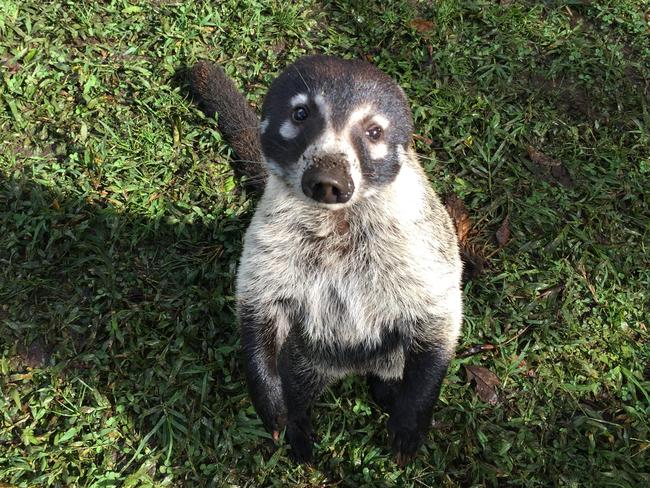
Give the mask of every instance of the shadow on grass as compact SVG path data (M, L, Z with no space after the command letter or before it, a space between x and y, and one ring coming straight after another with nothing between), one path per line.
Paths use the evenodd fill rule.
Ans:
M149 443L166 447L170 454L184 451L192 444L202 443L203 455L211 453L217 458L224 429L222 423L233 419L248 406L239 367L237 348L238 340L233 309L233 279L245 222L214 210L215 220L205 221L183 209L154 220L123 211L110 202L79 195L71 195L28 181L0 176L0 323L1 342L17 372L47 368L68 380L78 378L110 399L113 408L127 411L141 434L157 431ZM116 470L124 467L134 452L125 448L125 458L115 460Z

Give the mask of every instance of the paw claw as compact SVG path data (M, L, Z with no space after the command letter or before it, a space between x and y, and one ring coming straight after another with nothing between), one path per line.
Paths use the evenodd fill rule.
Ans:
M400 468L405 468L415 457L415 453L410 453L408 454L400 452L397 452L396 455L395 459L397 464Z
M396 463L402 468L411 462L415 457L424 439L425 433L415 425L405 425L395 421L389 423L389 429L391 436L392 449L395 455Z

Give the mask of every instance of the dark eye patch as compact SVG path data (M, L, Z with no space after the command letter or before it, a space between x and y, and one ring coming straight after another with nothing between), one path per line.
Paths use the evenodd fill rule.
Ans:
M268 118L268 127L261 135L261 141L264 155L275 162L281 167L289 167L296 162L305 150L321 133L325 125L325 121L317 106L311 103L299 103L293 107L286 103L292 99L285 94L294 90L304 94L303 86L297 89L289 85L280 87L277 94L267 97L263 111L263 116ZM292 126L292 135L288 137L283 136L283 126L287 123Z

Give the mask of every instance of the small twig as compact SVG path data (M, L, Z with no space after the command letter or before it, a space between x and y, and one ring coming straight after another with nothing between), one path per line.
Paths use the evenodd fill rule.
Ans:
M586 271L582 263L578 263L577 268L580 273L585 281L586 285L592 296L594 300L597 305L601 305L596 295L596 291L594 286L591 283L588 276Z
M512 337L503 343L497 346L489 343L485 344L476 345L469 348L456 354L456 358L464 358L479 354L483 352L490 351L497 349L497 347L501 347L505 346L518 338L529 330L531 326L529 325L519 331Z
M417 140L419 140L423 142L428 145L432 145L433 144L433 140L430 138L417 134L413 134L413 137Z
M529 325L519 331L516 335L512 337L502 344L500 345L503 346L504 346L515 340L525 333L529 330L531 326Z
M469 348L456 354L456 358L464 358L479 354L486 351L491 351L497 348L492 344L479 344L481 345L476 345Z
M646 444L645 446L641 447L641 449L632 455L631 458L632 458L648 449L650 446L650 444ZM631 438L631 439L639 441L644 442L642 439Z

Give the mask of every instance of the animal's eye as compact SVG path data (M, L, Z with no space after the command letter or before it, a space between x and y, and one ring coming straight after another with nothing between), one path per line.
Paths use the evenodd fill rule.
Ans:
M300 106L295 107L293 111L292 116L293 120L297 122L302 122L308 118L309 114L307 107L303 105L298 105Z
M376 125L372 126L366 130L366 136L373 141L378 141L382 138L383 134L383 129L379 126Z

